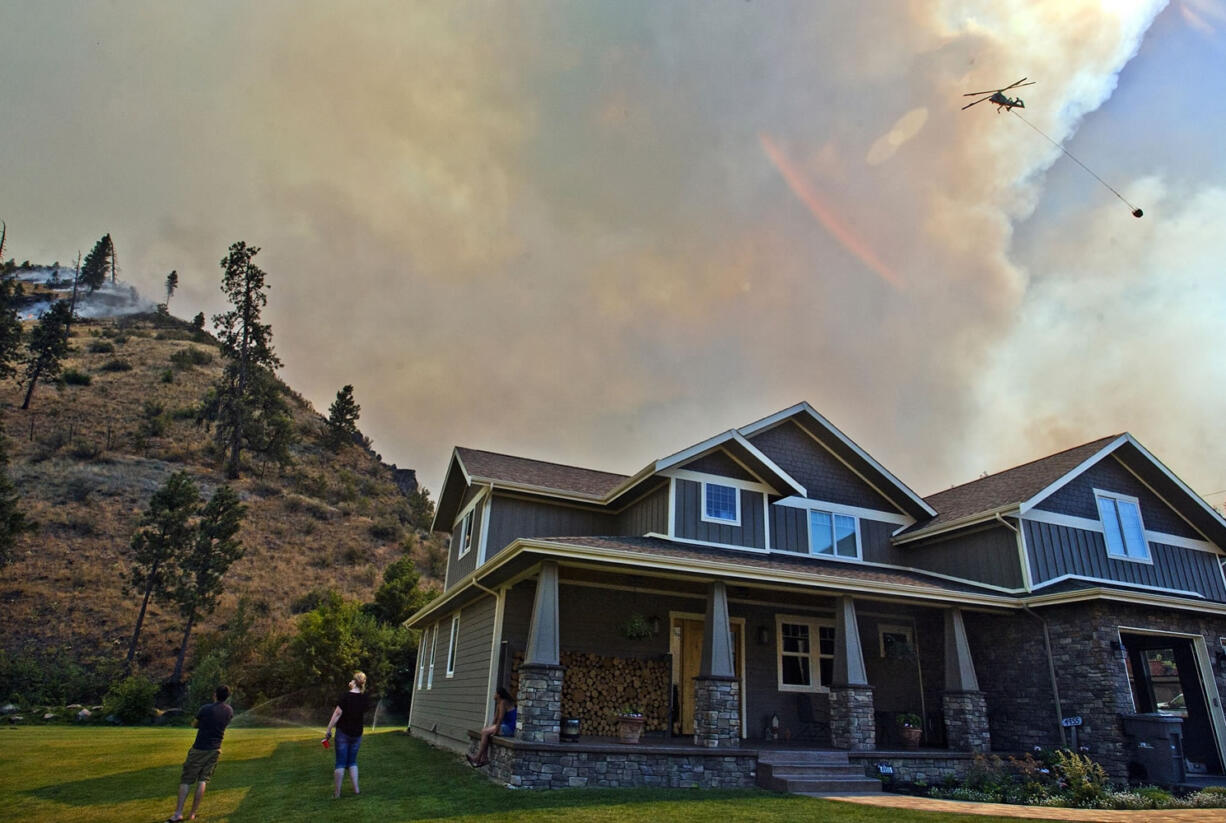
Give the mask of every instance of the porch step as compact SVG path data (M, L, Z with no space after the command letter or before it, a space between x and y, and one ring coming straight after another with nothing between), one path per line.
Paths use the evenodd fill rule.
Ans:
M800 794L859 794L881 792L881 781L865 776L862 767L851 764L845 752L799 750L795 751L764 751L759 753L757 780L759 786L773 791Z

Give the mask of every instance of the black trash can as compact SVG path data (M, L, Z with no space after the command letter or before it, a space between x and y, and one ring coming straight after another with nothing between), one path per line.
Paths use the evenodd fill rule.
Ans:
M1183 717L1154 713L1123 715L1123 727L1130 744L1130 777L1158 785L1173 786L1184 782L1186 775L1182 736Z

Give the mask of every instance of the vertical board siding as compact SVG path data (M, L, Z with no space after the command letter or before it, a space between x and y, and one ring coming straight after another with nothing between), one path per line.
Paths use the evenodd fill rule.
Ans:
M1112 457L1107 457L1085 471L1038 503L1036 508L1057 513L1096 520L1100 520L1094 496L1094 489L1109 491L1136 497L1140 503L1142 519L1146 529L1193 539L1205 539L1135 476Z
M447 654L453 612L440 617L433 689L415 689L413 719L414 727L427 731L437 727L437 734L468 744L467 730L481 728L484 724L486 705L491 696L487 694L491 643L494 626L495 600L491 597L484 597L463 608L460 614L459 637L454 676L446 677Z
M792 421L788 421L780 425L756 434L749 441L784 471L804 486L811 499L887 511L898 511L894 505Z
M616 534L616 517L602 512L568 506L553 505L519 498L496 495L490 513L490 523L487 541L487 559L491 559L517 538L581 536L606 536Z
M461 559L458 555L459 548L458 541L458 528L452 533L452 537L449 543L449 558L444 589L448 589L457 581L462 579L475 569L479 552L479 542L483 520L487 515L489 499L476 506L471 526L472 530L471 549ZM466 502L474 495L470 492L466 497ZM474 491L481 491L478 486Z
M668 529L668 514L669 500L668 483L663 483L660 488L630 506L617 517L618 529L617 533L623 535L642 536L649 533L666 534Z
M701 483L679 479L675 482L676 496L676 514L675 533L678 538L754 548L766 548L762 493L740 489L740 503L741 525L735 526L706 522L701 519Z
M1156 588L1196 592L1213 601L1226 602L1226 586L1217 567L1219 557L1208 552L1149 542L1152 564L1113 559L1107 555L1104 539L1101 533L1041 522L1024 520L1027 545L1030 553L1032 574L1035 584L1071 574Z
M1006 588L1020 588L1024 583L1015 532L1000 525L993 525L982 529L950 538L926 543L895 546L886 542L880 554L873 558L885 562Z
M721 449L684 464L681 467L687 470L710 474L747 481L760 481L733 459Z

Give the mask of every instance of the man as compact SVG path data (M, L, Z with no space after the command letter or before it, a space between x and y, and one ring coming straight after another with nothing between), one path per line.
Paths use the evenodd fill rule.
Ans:
M183 766L176 810L167 823L174 823L183 820L183 811L186 799L193 783L197 785L189 819L195 819L208 782L214 771L219 758L221 745L225 730L234 715L233 709L226 702L231 692L226 685L219 685L215 692L215 702L206 704L200 709L193 724L198 729L196 738Z

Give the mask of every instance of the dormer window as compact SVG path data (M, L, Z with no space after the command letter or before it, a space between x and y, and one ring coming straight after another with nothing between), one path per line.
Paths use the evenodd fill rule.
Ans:
M739 493L737 487L705 482L702 485L702 519L707 522L719 523L729 525L740 525Z
M1102 525L1107 552L1110 557L1146 562L1150 562L1149 550L1139 509L1139 502L1136 498L1109 492L1095 490L1095 498Z
M472 548L473 534L473 523L476 506L465 515L460 524L457 537L458 550L457 554L457 558L465 556Z
M856 517L820 510L809 510L809 531L810 553L817 556L836 557L850 559L859 559L860 555L857 522Z

